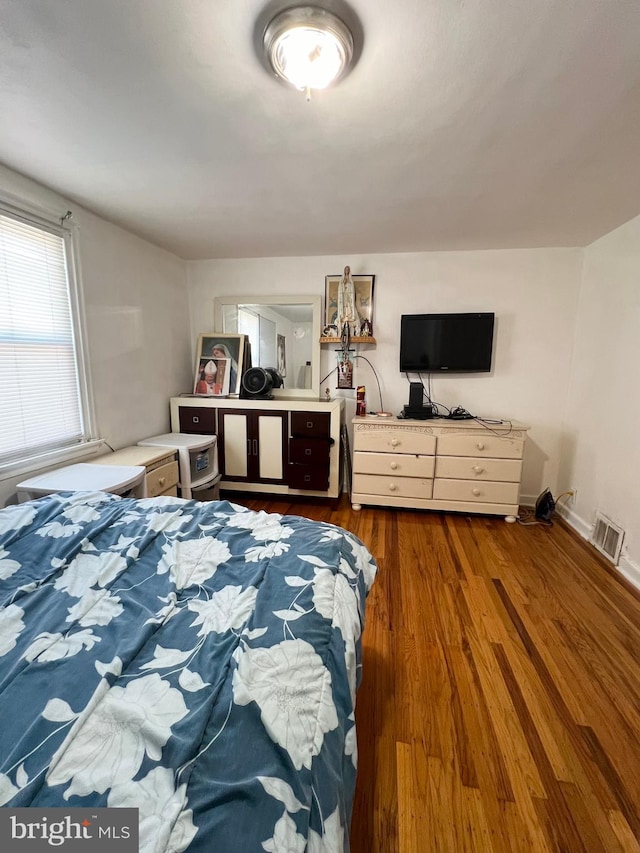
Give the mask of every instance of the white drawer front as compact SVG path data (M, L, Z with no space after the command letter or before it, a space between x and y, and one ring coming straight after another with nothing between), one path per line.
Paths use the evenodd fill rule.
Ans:
M397 454L362 452L354 452L354 472L366 474L377 474L426 478L433 478L435 457L431 456L422 456L403 454Z
M401 497L412 497L430 499L432 496L433 480L410 477L401 477L356 473L353 477L352 490L356 493Z
M439 456L488 457L493 458L522 459L525 440L492 435L472 434L473 435L458 434L439 436L437 452Z
M155 497L167 492L167 490L178 483L179 476L178 469L178 463L174 461L161 467L155 469L148 473L146 477L146 483L147 493L149 497Z
M450 479L436 479L434 482L433 499L443 500L477 502L514 504L518 503L519 489L519 483L491 482L484 482Z
M386 452L431 455L435 454L436 439L433 435L409 428L391 427L383 427L354 430L354 449L358 451Z
M493 459L447 456L439 456L436 461L436 476L440 478L487 481L498 481L519 483L521 477L522 461L518 459Z

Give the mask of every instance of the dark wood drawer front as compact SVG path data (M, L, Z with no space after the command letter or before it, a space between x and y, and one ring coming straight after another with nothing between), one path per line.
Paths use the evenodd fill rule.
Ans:
M324 466L328 465L330 449L329 442L325 439L291 438L289 442L289 459L291 463L314 466L317 465Z
M330 435L330 414L321 412L291 412L291 435L295 437L323 438L328 439Z
M212 408L198 407L180 407L179 414L180 432L186 433L205 434L216 434L216 410Z
M288 471L287 482L289 487L300 490L326 491L329 486L329 466L327 462L326 467L300 465L292 464L288 466Z

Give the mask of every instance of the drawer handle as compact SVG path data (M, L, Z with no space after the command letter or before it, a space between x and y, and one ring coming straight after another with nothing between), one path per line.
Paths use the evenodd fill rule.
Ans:
M158 481L160 486L162 486L164 485L166 481L166 477L160 477Z
M479 466L474 466L472 470L477 474L479 474L483 473L485 469Z
M392 447L395 447L399 445L399 440L395 438L393 438L390 443Z
M389 486L389 490L392 491L396 491L397 489L397 485L393 483L390 483Z
M199 417L197 416L193 416L192 418L192 422L195 424L199 423Z
M395 462L391 462L390 464L390 468L393 470L395 470L398 468L398 464Z
M482 442L478 442L476 446L478 450L482 450L481 451L485 449L485 444Z
M313 429L314 423L311 421L307 421L306 423L307 429Z
M310 448L306 448L308 449L305 449L305 454L306 456L310 456L312 452Z
M481 495L481 491L477 488L473 488L472 492L474 496L479 496Z

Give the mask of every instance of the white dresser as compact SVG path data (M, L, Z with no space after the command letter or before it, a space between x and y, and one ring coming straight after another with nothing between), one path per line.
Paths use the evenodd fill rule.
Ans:
M364 504L503 515L510 518L517 515L524 448L528 427L516 422L483 426L476 420L460 420L437 419L423 421L368 417L353 418L354 431L352 499L353 509L358 510Z

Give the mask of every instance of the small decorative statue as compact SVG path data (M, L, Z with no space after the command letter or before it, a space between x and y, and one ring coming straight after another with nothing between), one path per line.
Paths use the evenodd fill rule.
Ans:
M337 315L338 335L342 336L345 326L347 327L351 336L357 335L360 324L360 319L356 307L355 290L353 281L351 275L350 266L344 267L344 274L338 286L337 309Z
M370 320L365 318L361 323L359 335L362 337L369 337L373 335L372 325Z

